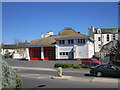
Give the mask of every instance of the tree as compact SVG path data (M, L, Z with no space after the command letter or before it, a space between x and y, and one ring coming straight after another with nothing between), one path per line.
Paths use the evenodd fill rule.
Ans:
M27 41L23 42L22 42L19 40L15 38L14 41L14 43L16 46L17 53L24 53L25 51L25 46L27 45Z

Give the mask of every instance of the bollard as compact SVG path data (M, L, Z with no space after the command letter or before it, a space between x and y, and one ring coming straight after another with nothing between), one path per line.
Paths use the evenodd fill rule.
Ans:
M58 72L57 73L59 77L62 77L62 67L58 67Z

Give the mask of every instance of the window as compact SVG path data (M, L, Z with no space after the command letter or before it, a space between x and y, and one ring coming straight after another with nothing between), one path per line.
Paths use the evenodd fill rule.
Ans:
M74 40L72 39L70 40L68 40L68 44L73 44L74 42Z
M65 44L65 40L60 40L60 44Z
M78 39L78 43L80 43L80 39Z
M109 35L107 33L107 41L109 41Z
M100 39L102 38L98 37L98 41L100 41Z
M58 54L65 56L69 55L69 52L61 52Z
M85 39L78 39L78 43L85 43Z
M102 45L98 44L98 47L101 48L101 46Z
M85 43L85 39L83 39L83 43Z
M113 34L113 40L115 40L116 36L115 38L115 34Z
M65 52L63 52L63 55L65 55Z
M70 52L66 52L66 55L70 54L68 53Z
M62 52L60 52L60 55L62 55Z

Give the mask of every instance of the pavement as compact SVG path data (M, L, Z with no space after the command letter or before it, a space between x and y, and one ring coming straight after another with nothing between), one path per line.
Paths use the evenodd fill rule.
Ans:
M39 78L44 78L59 79L65 79L73 81L87 82L94 83L96 82L101 83L111 83L112 85L112 83L116 84L120 83L118 81L120 80L117 78L113 78L99 77L91 77L93 78L85 77L78 77L66 75L64 75L61 77L59 77L55 75L53 77L53 75L39 74L22 73L23 74L20 73L21 76L24 77ZM45 68L31 67L21 67L17 66L19 67L15 66L12 66L13 69L18 70L33 70L48 71L56 71L57 73L57 69L53 68ZM78 72L76 71L70 70L71 73L72 72ZM69 70L67 70L68 71L69 73Z

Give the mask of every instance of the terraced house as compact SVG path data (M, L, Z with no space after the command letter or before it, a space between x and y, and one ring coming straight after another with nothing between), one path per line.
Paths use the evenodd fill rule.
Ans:
M61 31L57 34L59 35L53 35L53 31L47 32L47 36L42 35L42 38L37 40L33 40L29 45L26 50L27 52L27 57L28 55L27 59L32 60L54 60L67 59L65 60L70 59L76 59L77 57L84 58L89 58L93 57L94 53L94 46L93 42L94 43L91 37L86 35L80 34L80 33L76 31L71 28L67 27L68 28L65 28Z

